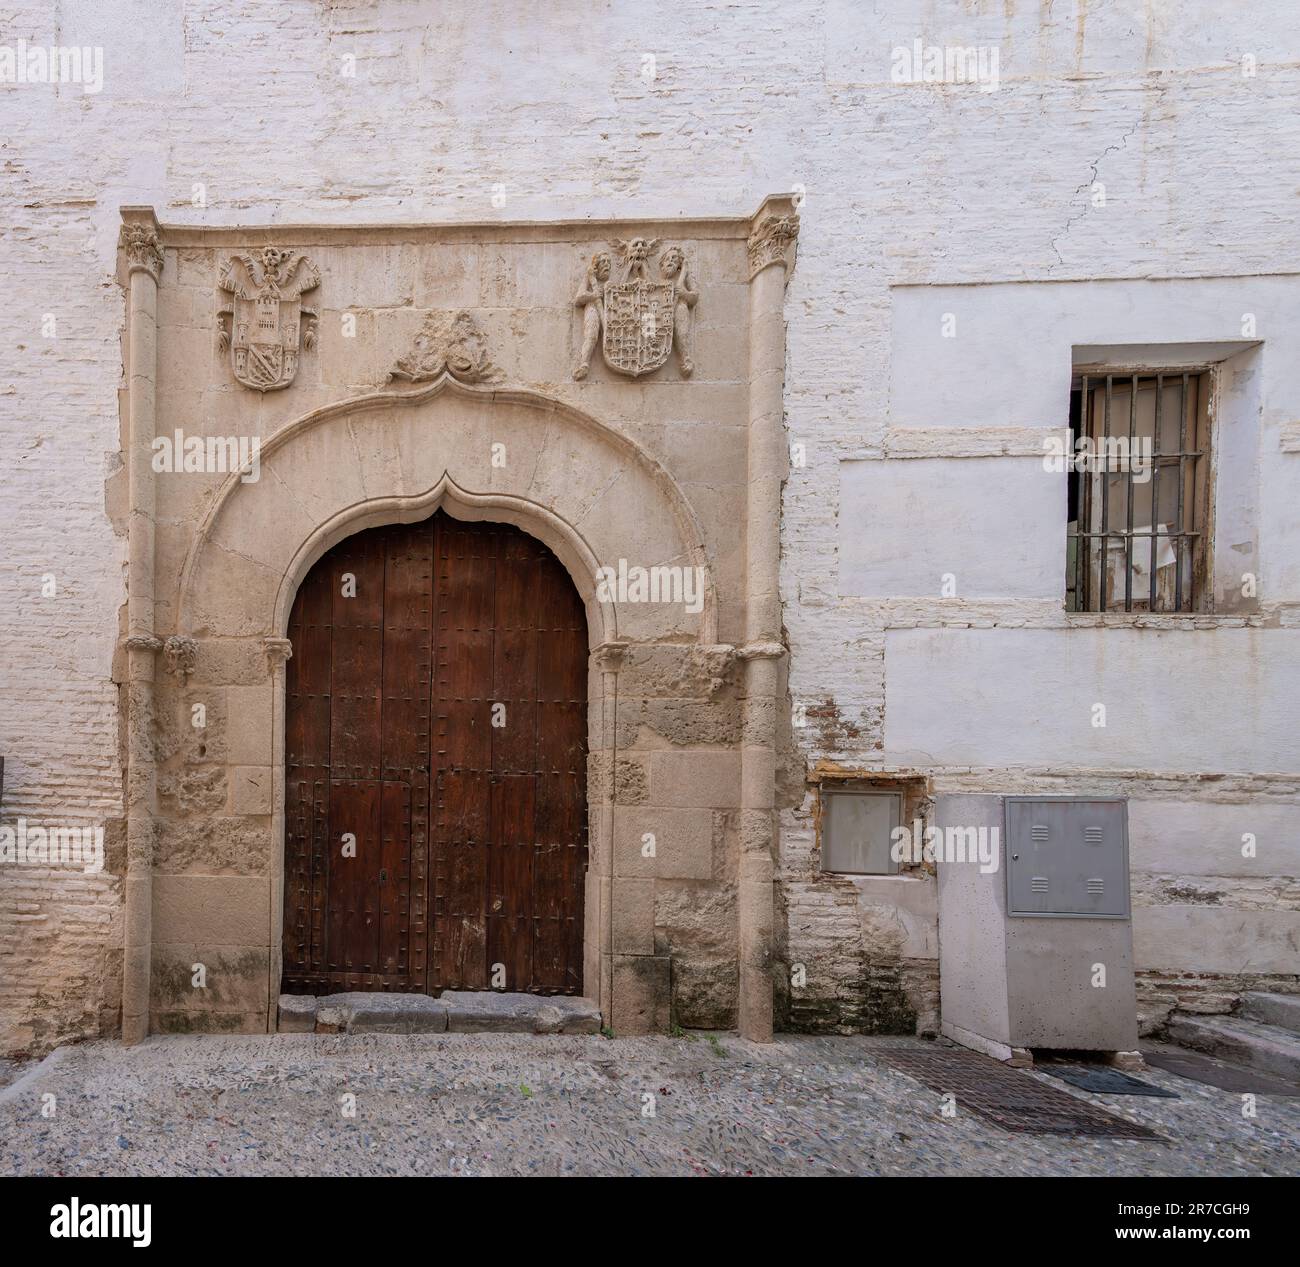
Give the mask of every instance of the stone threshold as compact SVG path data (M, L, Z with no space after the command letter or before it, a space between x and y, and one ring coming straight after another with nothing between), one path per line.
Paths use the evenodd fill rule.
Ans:
M480 1033L595 1034L601 1030L601 1014L594 1000L564 996L546 996L490 991L445 991L438 997L412 993L350 992L321 996L280 995L277 1028L279 1033Z

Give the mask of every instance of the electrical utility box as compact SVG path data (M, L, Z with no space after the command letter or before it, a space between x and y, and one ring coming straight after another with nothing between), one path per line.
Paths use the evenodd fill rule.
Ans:
M997 868L968 859L970 851L949 849L938 861L941 1027L946 1037L1002 1059L1032 1048L1134 1052L1138 1042L1132 950L1126 800L1110 798L943 795L936 802L936 825L946 840L970 840L972 829L998 837L996 854Z

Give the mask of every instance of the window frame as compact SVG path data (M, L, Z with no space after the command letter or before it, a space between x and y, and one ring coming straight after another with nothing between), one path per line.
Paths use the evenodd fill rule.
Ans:
M1102 515L1091 521L1094 473L1067 469L1067 480L1077 480L1073 520L1067 496L1063 607L1069 616L1083 618L1205 617L1216 613L1214 579L1217 443L1218 363L1207 361L1165 364L1158 357L1140 361L1077 363L1071 366L1069 443L1086 436L1091 442L1117 438L1138 439L1135 422L1143 389L1154 391L1151 524L1145 534L1136 533L1132 523L1133 481L1119 499L1126 523L1116 528L1112 518L1115 500L1104 477ZM1159 607L1158 566L1151 569L1148 591L1141 596L1141 607L1133 584L1135 541L1152 542L1154 557L1161 542L1169 543L1175 554L1173 605ZM1183 384L1177 453L1160 453L1162 394L1180 379ZM1179 509L1174 532L1160 534L1159 493L1160 473L1178 469ZM1110 414L1118 429L1105 422L1099 431L1091 425L1089 396L1104 390L1108 408L1117 386L1129 394L1129 407ZM1112 541L1125 543L1123 581L1109 586L1108 552ZM1183 597L1183 553L1189 547L1193 552L1188 574L1189 593L1183 606L1176 605ZM1100 594L1091 593L1093 567L1100 577ZM1189 471L1189 466L1193 502L1183 502ZM1074 427L1076 393L1079 403L1077 433ZM1097 539L1104 543L1095 561ZM1195 401L1188 409L1188 389ZM1186 539L1190 546L1173 545ZM1189 412L1193 431L1189 437Z
M904 873L906 864L889 859L893 869L880 871L849 870L830 866L832 802L838 797L870 797L887 798L893 801L895 810L891 827L890 847L892 847L892 830L906 825L907 790L901 786L859 786L832 785L820 788L822 803L822 822L819 869L822 874L853 877L892 878Z

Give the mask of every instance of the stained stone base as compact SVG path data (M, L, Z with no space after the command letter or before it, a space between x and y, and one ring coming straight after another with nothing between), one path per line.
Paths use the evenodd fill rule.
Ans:
M601 1013L593 1000L560 996L549 997L489 991L447 991L437 998L419 994L352 992L319 997L288 995L279 996L279 1032L354 1033L393 1033L482 1032L556 1034L596 1034L601 1028Z
M318 998L315 1028L316 1032L364 1032L409 1033L442 1032L447 1028L446 1010L437 1000L425 995L395 993L349 992Z
M281 995L279 1001L277 1030L282 1033L314 1032L316 1025L317 1011L319 1000L311 996Z

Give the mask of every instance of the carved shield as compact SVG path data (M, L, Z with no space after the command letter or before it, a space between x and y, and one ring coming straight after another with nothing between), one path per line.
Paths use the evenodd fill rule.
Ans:
M634 377L653 371L665 363L672 349L675 299L675 285L637 279L620 283L607 283L604 289L603 353L609 368Z
M295 377L300 358L300 333L309 348L312 344L316 313L303 305L301 296L319 285L319 272L303 257L295 253L267 248L258 255L245 254L229 260L219 280L219 288L232 296L226 307L218 314L222 335L229 338L234 376L242 385L263 392L287 387Z
M234 301L233 371L237 380L247 386L263 392L285 387L294 380L298 361L299 300L286 301L271 295L250 300L238 297Z

